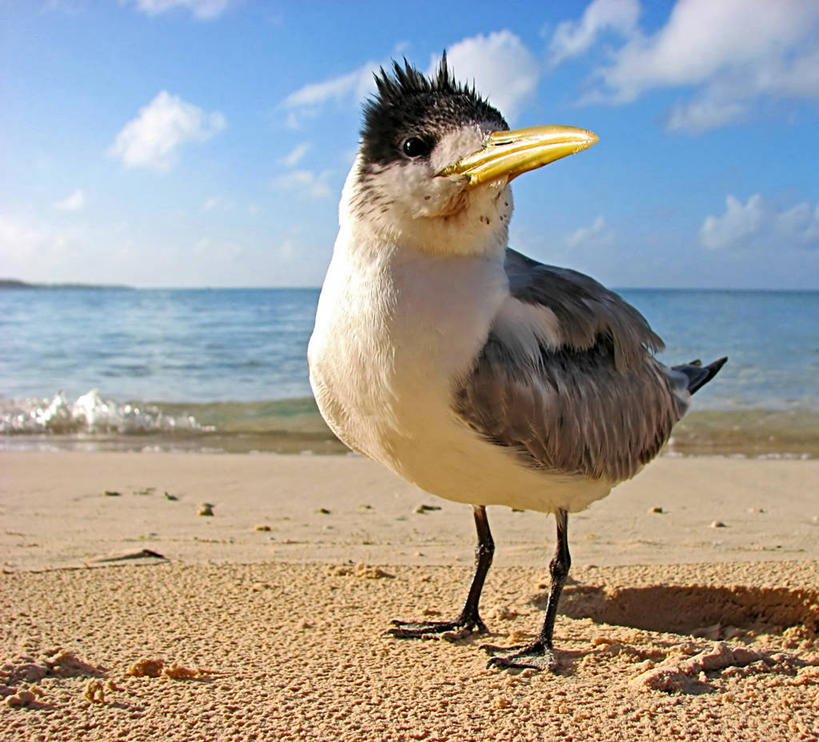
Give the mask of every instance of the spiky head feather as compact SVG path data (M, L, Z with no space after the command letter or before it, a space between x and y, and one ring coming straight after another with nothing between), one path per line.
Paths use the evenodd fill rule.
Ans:
M445 51L436 72L428 78L405 59L403 65L393 61L391 73L382 68L375 76L377 92L364 106L364 123L361 133L361 150L365 164L384 165L402 159L401 145L409 137L420 137L432 147L441 136L449 131L471 123L481 124L488 123L495 129L508 129L508 125L499 111L477 93L474 86L458 83L449 69Z

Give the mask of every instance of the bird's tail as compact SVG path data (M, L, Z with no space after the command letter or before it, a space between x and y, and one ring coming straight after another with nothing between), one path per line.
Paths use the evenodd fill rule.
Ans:
M680 372L686 376L688 380L687 387L689 393L693 394L712 379L713 379L727 361L727 357L722 357L703 367L701 360L697 359L686 364L683 364L672 367L674 371Z

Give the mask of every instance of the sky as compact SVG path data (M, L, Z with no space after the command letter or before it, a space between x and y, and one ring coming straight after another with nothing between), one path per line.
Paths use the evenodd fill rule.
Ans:
M358 144L361 104L373 92L372 72L403 57L427 72L444 49L458 79L473 81L514 127L563 123L595 130L601 141L588 151L523 176L513 183L516 203L509 244L540 261L579 269L614 287L819 289L819 4L814 0L714 0L551 2L372 2L207 0L0 0L0 277L37 282L119 283L142 287L319 286L329 261L337 228L337 201Z

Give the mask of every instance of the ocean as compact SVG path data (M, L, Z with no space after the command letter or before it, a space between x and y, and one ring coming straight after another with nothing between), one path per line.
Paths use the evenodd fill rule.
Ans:
M52 448L324 453L345 451L322 422L310 393L305 356L319 289L211 289L177 290L106 288L16 288L0 290L0 449ZM644 314L668 346L660 357L667 364L728 355L729 361L715 380L696 394L693 410L676 428L666 455L710 454L815 458L819 453L819 292L730 291L638 289L619 292Z

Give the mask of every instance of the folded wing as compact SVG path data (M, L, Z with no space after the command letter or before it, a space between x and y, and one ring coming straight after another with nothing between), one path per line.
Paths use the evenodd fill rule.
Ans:
M587 276L574 271L542 265L508 249L505 263L511 293L495 320L486 343L470 373L457 386L454 399L455 414L490 442L514 450L527 465L548 471L619 482L634 475L640 467L655 456L667 440L675 422L684 414L690 396L686 374L666 368L652 357L664 345L639 312L614 293Z

